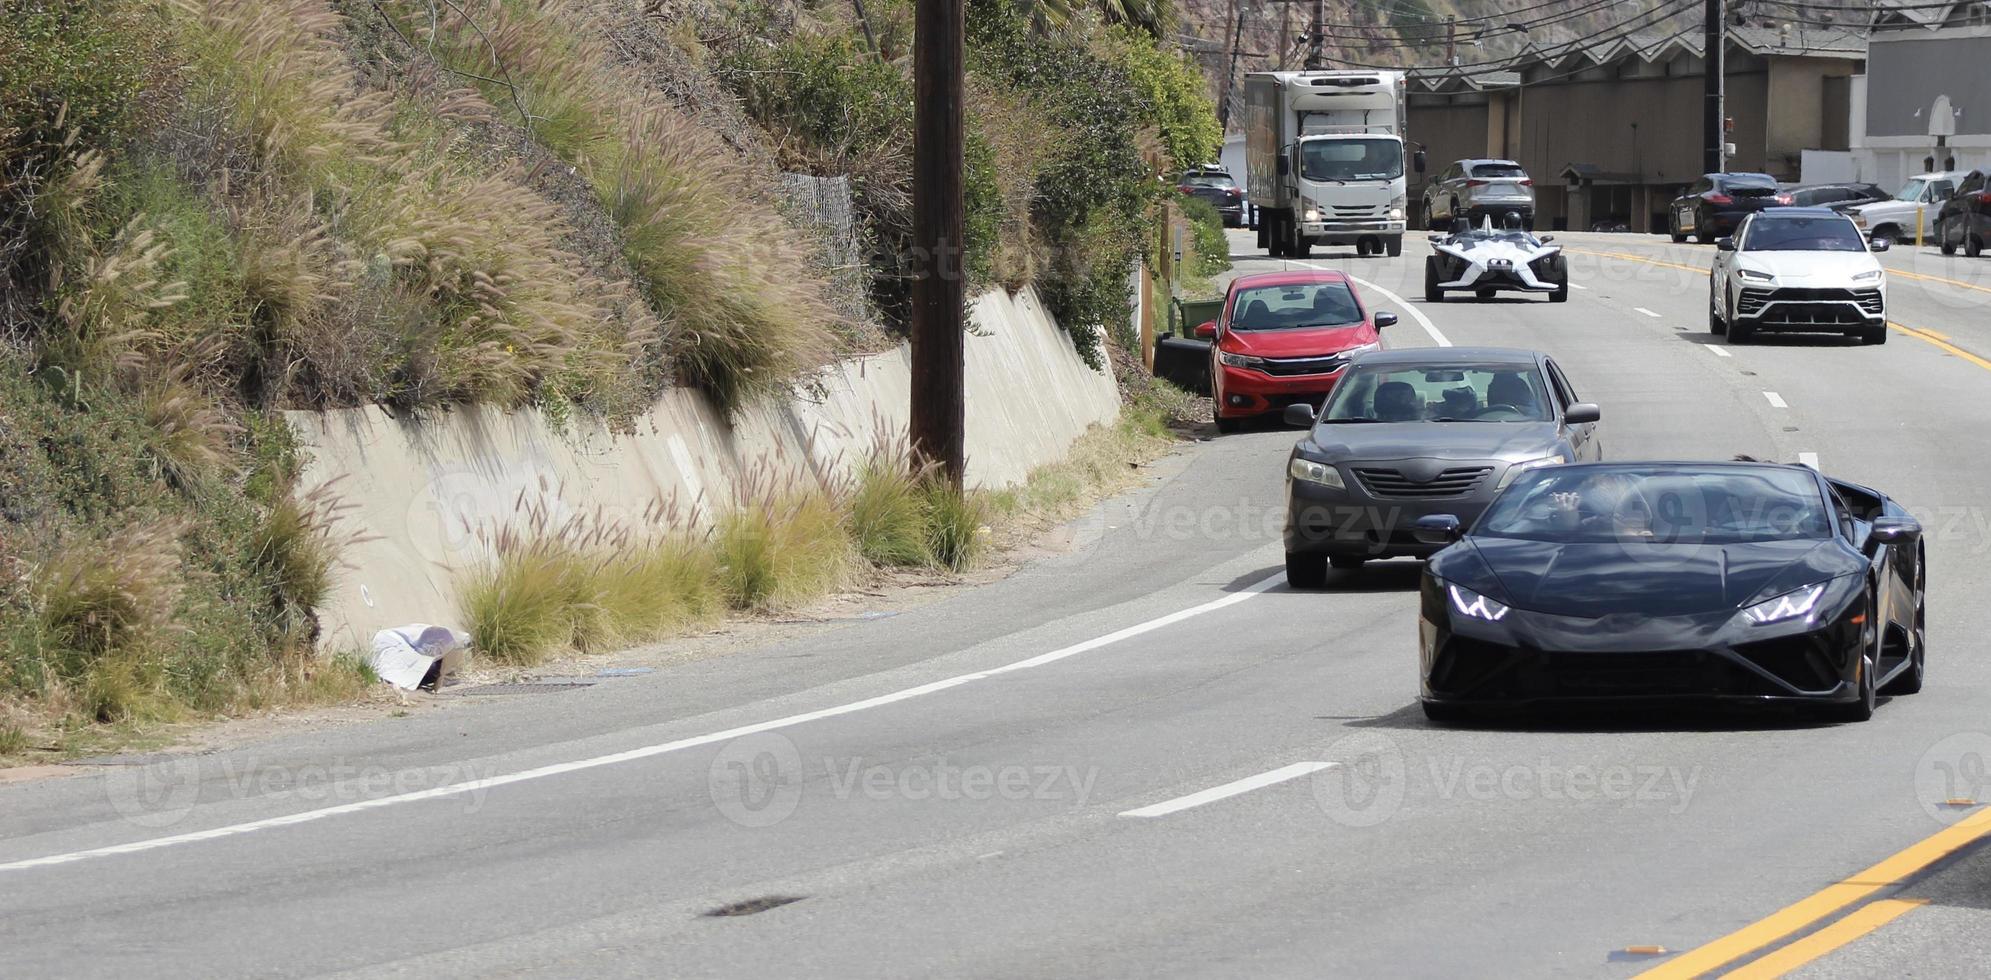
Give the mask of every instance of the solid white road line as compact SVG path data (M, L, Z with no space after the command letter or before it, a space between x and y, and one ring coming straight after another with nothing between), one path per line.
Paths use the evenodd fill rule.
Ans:
M1799 463L1815 470L1820 469L1820 463L1819 454L1815 452L1801 452L1797 454Z
M1723 346L1715 344L1704 344L1703 346L1717 356L1724 357L1733 357Z
M900 702L1009 672L1035 667L1160 629L1178 622L1248 600L1286 581L1280 572L1226 596L1088 640L990 670L961 675L859 701L739 727L570 762L554 764L508 774L204 830L0 864L0 873L71 863L88 859L133 853L318 821L326 818L426 800L442 798L589 769L629 762Z
M1652 318L1661 318L1661 314L1646 308L1640 307L1636 307L1635 311Z
M1298 763L1148 806L1119 813L1120 817L1141 818L1158 817L1238 795L1335 766L1334 762L1314 761Z
M1417 321L1438 347L1454 346L1451 342L1422 311L1394 292L1373 282L1350 275L1352 281L1365 288L1375 291L1394 303L1407 315ZM1331 267L1308 264L1311 268L1333 271Z
M1789 407L1785 400L1776 392L1772 391L1764 391L1762 393L1768 402L1775 408L1783 409Z

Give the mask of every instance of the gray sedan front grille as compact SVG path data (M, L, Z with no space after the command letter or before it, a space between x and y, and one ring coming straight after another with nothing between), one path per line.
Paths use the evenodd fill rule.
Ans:
M1395 468L1355 467L1354 472L1365 489L1373 496L1384 497L1427 499L1464 496L1472 493L1491 472L1491 466L1447 468L1428 482L1413 481Z

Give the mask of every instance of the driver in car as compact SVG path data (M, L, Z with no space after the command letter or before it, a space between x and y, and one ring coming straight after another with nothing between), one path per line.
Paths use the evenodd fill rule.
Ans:
M1588 477L1576 490L1555 492L1551 496L1553 507L1552 522L1557 528L1585 534L1613 533L1621 536L1650 537L1654 535L1650 511L1632 479L1620 474L1607 472Z

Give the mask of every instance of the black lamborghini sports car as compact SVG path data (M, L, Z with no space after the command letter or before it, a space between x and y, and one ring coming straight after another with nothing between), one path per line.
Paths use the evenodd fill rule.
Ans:
M1421 578L1422 707L1433 720L1454 720L1486 705L1676 697L1806 704L1846 721L1870 718L1878 695L1919 691L1924 673L1924 555L1920 525L1886 495L1797 466L1759 462L1570 464L1527 471L1501 493L1467 531L1445 514L1421 518L1415 532L1430 542L1452 542L1431 558Z

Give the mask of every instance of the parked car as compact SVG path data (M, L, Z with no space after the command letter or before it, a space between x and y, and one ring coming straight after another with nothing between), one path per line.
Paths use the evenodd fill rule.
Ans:
M1957 185L1966 175L1961 170L1920 174L1910 178L1891 200L1854 207L1850 213L1868 238L1885 239L1891 242L1915 241L1919 227L1925 238L1934 238L1934 226L1940 206L1951 197Z
M1530 349L1412 348L1367 353L1357 357L1316 418L1309 405L1286 408L1288 423L1311 425L1288 458L1288 510L1284 536L1288 582L1297 589L1323 586L1328 568L1355 569L1370 559L1429 555L1441 547L1418 539L1412 529L1419 518L1433 514L1451 514L1468 525L1502 489L1522 474L1541 467L1602 459L1598 405L1581 402L1553 358Z
M1830 332L1856 337L1868 344L1886 343L1886 273L1872 252L1886 250L1885 238L1867 242L1849 217L1824 209L1786 208L1747 216L1734 237L1720 239L1710 275L1710 330L1734 343L1744 343L1760 330Z
M1185 195L1197 197L1210 202L1218 211L1225 227L1240 227L1244 222L1245 206L1244 193L1230 174L1218 168L1204 167L1186 171L1178 181L1177 190Z
M1792 205L1791 195L1780 191L1774 178L1765 173L1713 173L1704 175L1673 200L1669 208L1669 229L1674 243L1684 242L1690 234L1704 244L1733 233L1742 220L1749 215L1768 208Z
M1858 206L1892 199L1892 195L1878 185L1858 182L1795 184L1780 185L1780 189L1791 196L1794 207L1823 207L1842 212Z
M1310 407L1323 401L1333 389L1353 356L1380 348L1380 330L1397 322L1394 313L1365 311L1348 278L1336 270L1303 270L1242 276L1231 282L1220 317L1196 328L1197 337L1210 340L1209 370L1218 431L1235 433L1247 419L1277 413L1293 403Z
M1450 545L1429 559L1420 581L1421 704L1432 720L1457 721L1484 707L1657 698L1799 705L1844 721L1867 721L1881 697L1918 693L1925 675L1925 563L1921 526L1904 508L1879 491L1823 476L1806 466L1740 462L1655 462L1562 466L1524 473L1473 521L1437 513L1418 522L1418 533Z
M1979 168L1970 172L1960 181L1955 192L1942 206L1937 215L1934 237L1944 255L1951 255L1961 248L1967 256L1978 257L1991 239L1991 173Z
M1521 166L1511 161L1486 159L1457 160L1436 176L1423 192L1423 213L1429 230L1449 229L1456 218L1463 217L1475 226L1490 215L1499 223L1511 212L1518 215L1524 227L1533 228L1535 214L1535 199L1532 180Z

